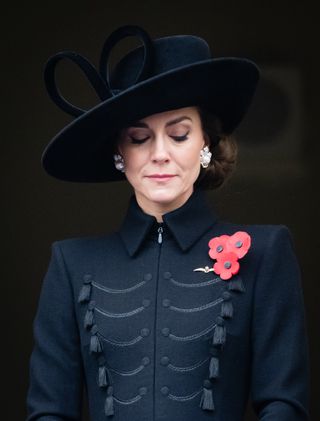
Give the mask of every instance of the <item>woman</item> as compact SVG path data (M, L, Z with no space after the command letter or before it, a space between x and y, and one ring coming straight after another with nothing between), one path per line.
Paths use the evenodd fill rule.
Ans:
M43 166L50 175L67 181L92 182L127 179L134 191L126 216L119 231L106 235L63 240L53 243L51 261L43 285L34 326L35 344L30 363L30 385L27 398L28 420L81 420L82 389L85 385L92 420L183 420L206 419L242 421L249 396L260 420L308 420L308 353L303 302L298 266L288 229L284 226L236 225L219 220L206 202L203 189L220 186L233 169L236 151L230 135L248 110L258 79L258 68L250 60L231 58L213 59L204 40L193 36L166 37L152 41L143 29L135 26L124 26L113 32L104 44L99 72L83 57L71 52L62 52L50 59L45 70L45 79L50 96L61 108L77 117L50 142L43 155ZM83 70L103 101L88 112L68 103L60 94L54 82L55 66L62 57L74 60ZM140 37L144 45L127 54L118 64L109 78L107 63L111 49L121 38L133 35Z

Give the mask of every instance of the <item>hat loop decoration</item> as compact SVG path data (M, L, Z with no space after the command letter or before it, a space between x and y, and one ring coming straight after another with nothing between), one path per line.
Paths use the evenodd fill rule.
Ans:
M51 57L47 62L44 71L44 78L47 90L50 97L57 106L70 115L77 117L88 111L75 106L66 100L60 93L56 85L55 74L56 66L58 62L65 58L69 59L78 65L84 73L102 101L104 101L119 93L119 90L112 90L110 85L108 60L112 49L120 40L126 37L136 35L142 40L144 47L144 58L143 63L134 83L135 84L145 79L149 75L153 57L153 43L147 32L138 26L130 25L126 25L112 32L106 40L102 50L100 61L100 75L94 66L84 57L72 51L66 51L60 52Z
M111 51L114 46L122 39L131 36L137 36L142 41L144 48L144 56L142 65L136 78L133 84L134 85L143 80L147 78L150 74L151 65L153 60L154 52L153 43L147 32L141 28L137 26L133 25L126 25L119 28L112 32L105 42L102 50L99 67L100 74L106 83L108 89L111 95L114 96L118 94L120 90L113 90L111 87L109 77L109 68L108 63Z
M60 93L56 85L55 74L56 66L58 62L65 58L69 59L78 65L84 73L101 100L103 101L107 99L111 96L105 82L94 66L85 58L79 54L71 51L64 51L56 54L47 61L44 71L44 78L47 90L50 97L57 106L70 115L77 117L88 111L75 106L67 101Z

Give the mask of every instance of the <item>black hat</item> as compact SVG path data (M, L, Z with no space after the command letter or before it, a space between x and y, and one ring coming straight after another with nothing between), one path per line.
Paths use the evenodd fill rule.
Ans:
M212 112L220 119L224 133L229 134L235 129L242 119L250 104L259 78L259 71L256 65L248 59L231 57L212 58L208 44L201 38L191 35L175 35L152 40L144 30L138 26L128 25L116 29L106 40L101 54L99 72L85 57L70 51L63 51L51 57L46 64L44 72L45 83L51 99L63 110L76 118L56 135L47 146L42 156L42 164L47 173L59 179L77 182L99 182L121 180L126 176L115 168L113 159L115 134L122 128L140 119L159 112L197 105L202 106ZM55 83L55 66L63 58L68 58L80 66L102 101L89 110L82 110L69 103L60 94ZM108 59L112 49L118 41L125 37L134 35L140 39L143 45L130 51L118 63L109 77Z

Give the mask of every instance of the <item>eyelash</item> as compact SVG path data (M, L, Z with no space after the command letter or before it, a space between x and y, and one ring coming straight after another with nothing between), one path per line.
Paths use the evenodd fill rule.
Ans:
M179 136L171 136L175 141L180 142L184 141L184 140L188 139L189 130L185 135ZM134 137L130 136L131 140L132 143L137 144L141 144L145 142L148 138L149 137L147 137L143 139L135 139Z

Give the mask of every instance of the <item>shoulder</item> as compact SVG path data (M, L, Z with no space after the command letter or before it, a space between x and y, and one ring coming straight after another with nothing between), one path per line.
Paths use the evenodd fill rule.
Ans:
M220 235L232 235L239 231L246 232L251 238L251 254L256 258L262 257L264 255L279 253L279 251L286 249L294 250L294 241L292 232L286 225L282 224L237 224L224 221L218 221L216 229Z
M286 225L282 224L238 224L227 221L221 220L217 221L216 228L224 234L231 235L238 231L245 231L253 237L259 240L260 239L266 240L267 239L271 239L278 236L292 237L290 230Z
M254 239L259 242L263 242L264 243L272 241L276 238L284 238L292 240L292 234L290 230L287 225L281 224L239 224L233 223L226 221L220 220L217 224L217 229L223 234L231 235L238 231L242 231L247 233Z
M52 250L60 253L69 260L78 259L85 255L87 258L91 255L95 255L100 252L100 253L104 253L108 250L114 248L119 241L119 235L115 232L99 235L83 236L68 238L57 240L52 243Z

